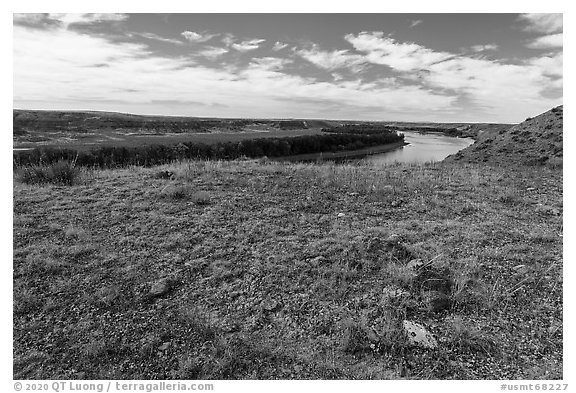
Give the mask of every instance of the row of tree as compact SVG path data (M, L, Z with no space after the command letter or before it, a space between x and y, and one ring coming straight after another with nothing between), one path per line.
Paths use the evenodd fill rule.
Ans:
M210 145L192 142L186 142L175 145L157 145L130 147L104 146L88 151L78 151L70 149L46 148L14 152L14 166L51 164L63 160L75 161L77 165L92 167L119 167L133 165L149 166L162 164L181 159L234 159L242 157L255 158L266 156L271 157L277 157L324 152L331 152L353 150L403 141L404 136L393 132L373 134L336 133L290 137L253 139L236 142L222 142Z
M335 127L323 128L321 131L329 133L360 134L369 135L393 133L405 131L426 132L440 132L448 136L462 136L462 131L454 127L436 127L414 126L386 126L375 124L363 123L361 124L346 124Z

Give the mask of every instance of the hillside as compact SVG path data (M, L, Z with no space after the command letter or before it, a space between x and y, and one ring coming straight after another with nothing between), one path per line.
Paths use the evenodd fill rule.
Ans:
M502 165L517 164L540 165L544 164L553 165L561 165L563 157L563 106L559 106L536 117L527 119L523 122L507 129L503 128L497 133L485 133L478 135L477 142L448 159L448 161L483 162Z

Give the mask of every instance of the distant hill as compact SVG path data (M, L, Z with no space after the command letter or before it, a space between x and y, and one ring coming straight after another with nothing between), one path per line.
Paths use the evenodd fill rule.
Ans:
M476 142L469 147L448 158L447 161L475 162L485 162L495 164L525 164L532 165L553 164L562 165L563 153L563 106L559 106L533 118L529 118L517 125L507 128L503 128L496 132L480 133Z

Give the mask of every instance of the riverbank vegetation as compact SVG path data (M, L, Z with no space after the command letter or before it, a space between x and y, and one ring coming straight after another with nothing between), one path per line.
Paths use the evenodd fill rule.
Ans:
M92 170L82 166L71 185L49 182L26 182L16 173L14 184L13 260L14 276L14 379L371 379L562 379L562 171L543 167L503 167L464 163L387 166L276 163L265 160L208 161L194 160L156 167ZM436 346L422 347L408 340L405 320L422 326L433 336Z
M183 142L176 145L156 145L127 147L119 146L105 146L86 151L80 151L72 149L52 148L37 149L26 151L14 151L14 160L15 167L49 165L63 160L73 161L79 166L110 168L134 165L150 166L168 163L180 159L234 159L242 157L255 158L266 156L271 157L278 157L325 152L332 152L358 150L369 147L391 144L403 141L404 136L393 131L383 130L373 134L351 133L334 133L277 138L264 138L250 139L237 142L223 142L211 144L188 142Z

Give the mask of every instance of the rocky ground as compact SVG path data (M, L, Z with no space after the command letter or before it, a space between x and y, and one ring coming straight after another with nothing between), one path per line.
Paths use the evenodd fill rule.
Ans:
M225 378L292 379L325 378L362 379L557 379L562 377L562 171L554 167L518 165L506 168L458 162L421 166L374 167L349 165L282 164L263 161L191 162L160 167L82 172L81 180L73 186L23 184L16 174L14 184L14 379L167 379Z

